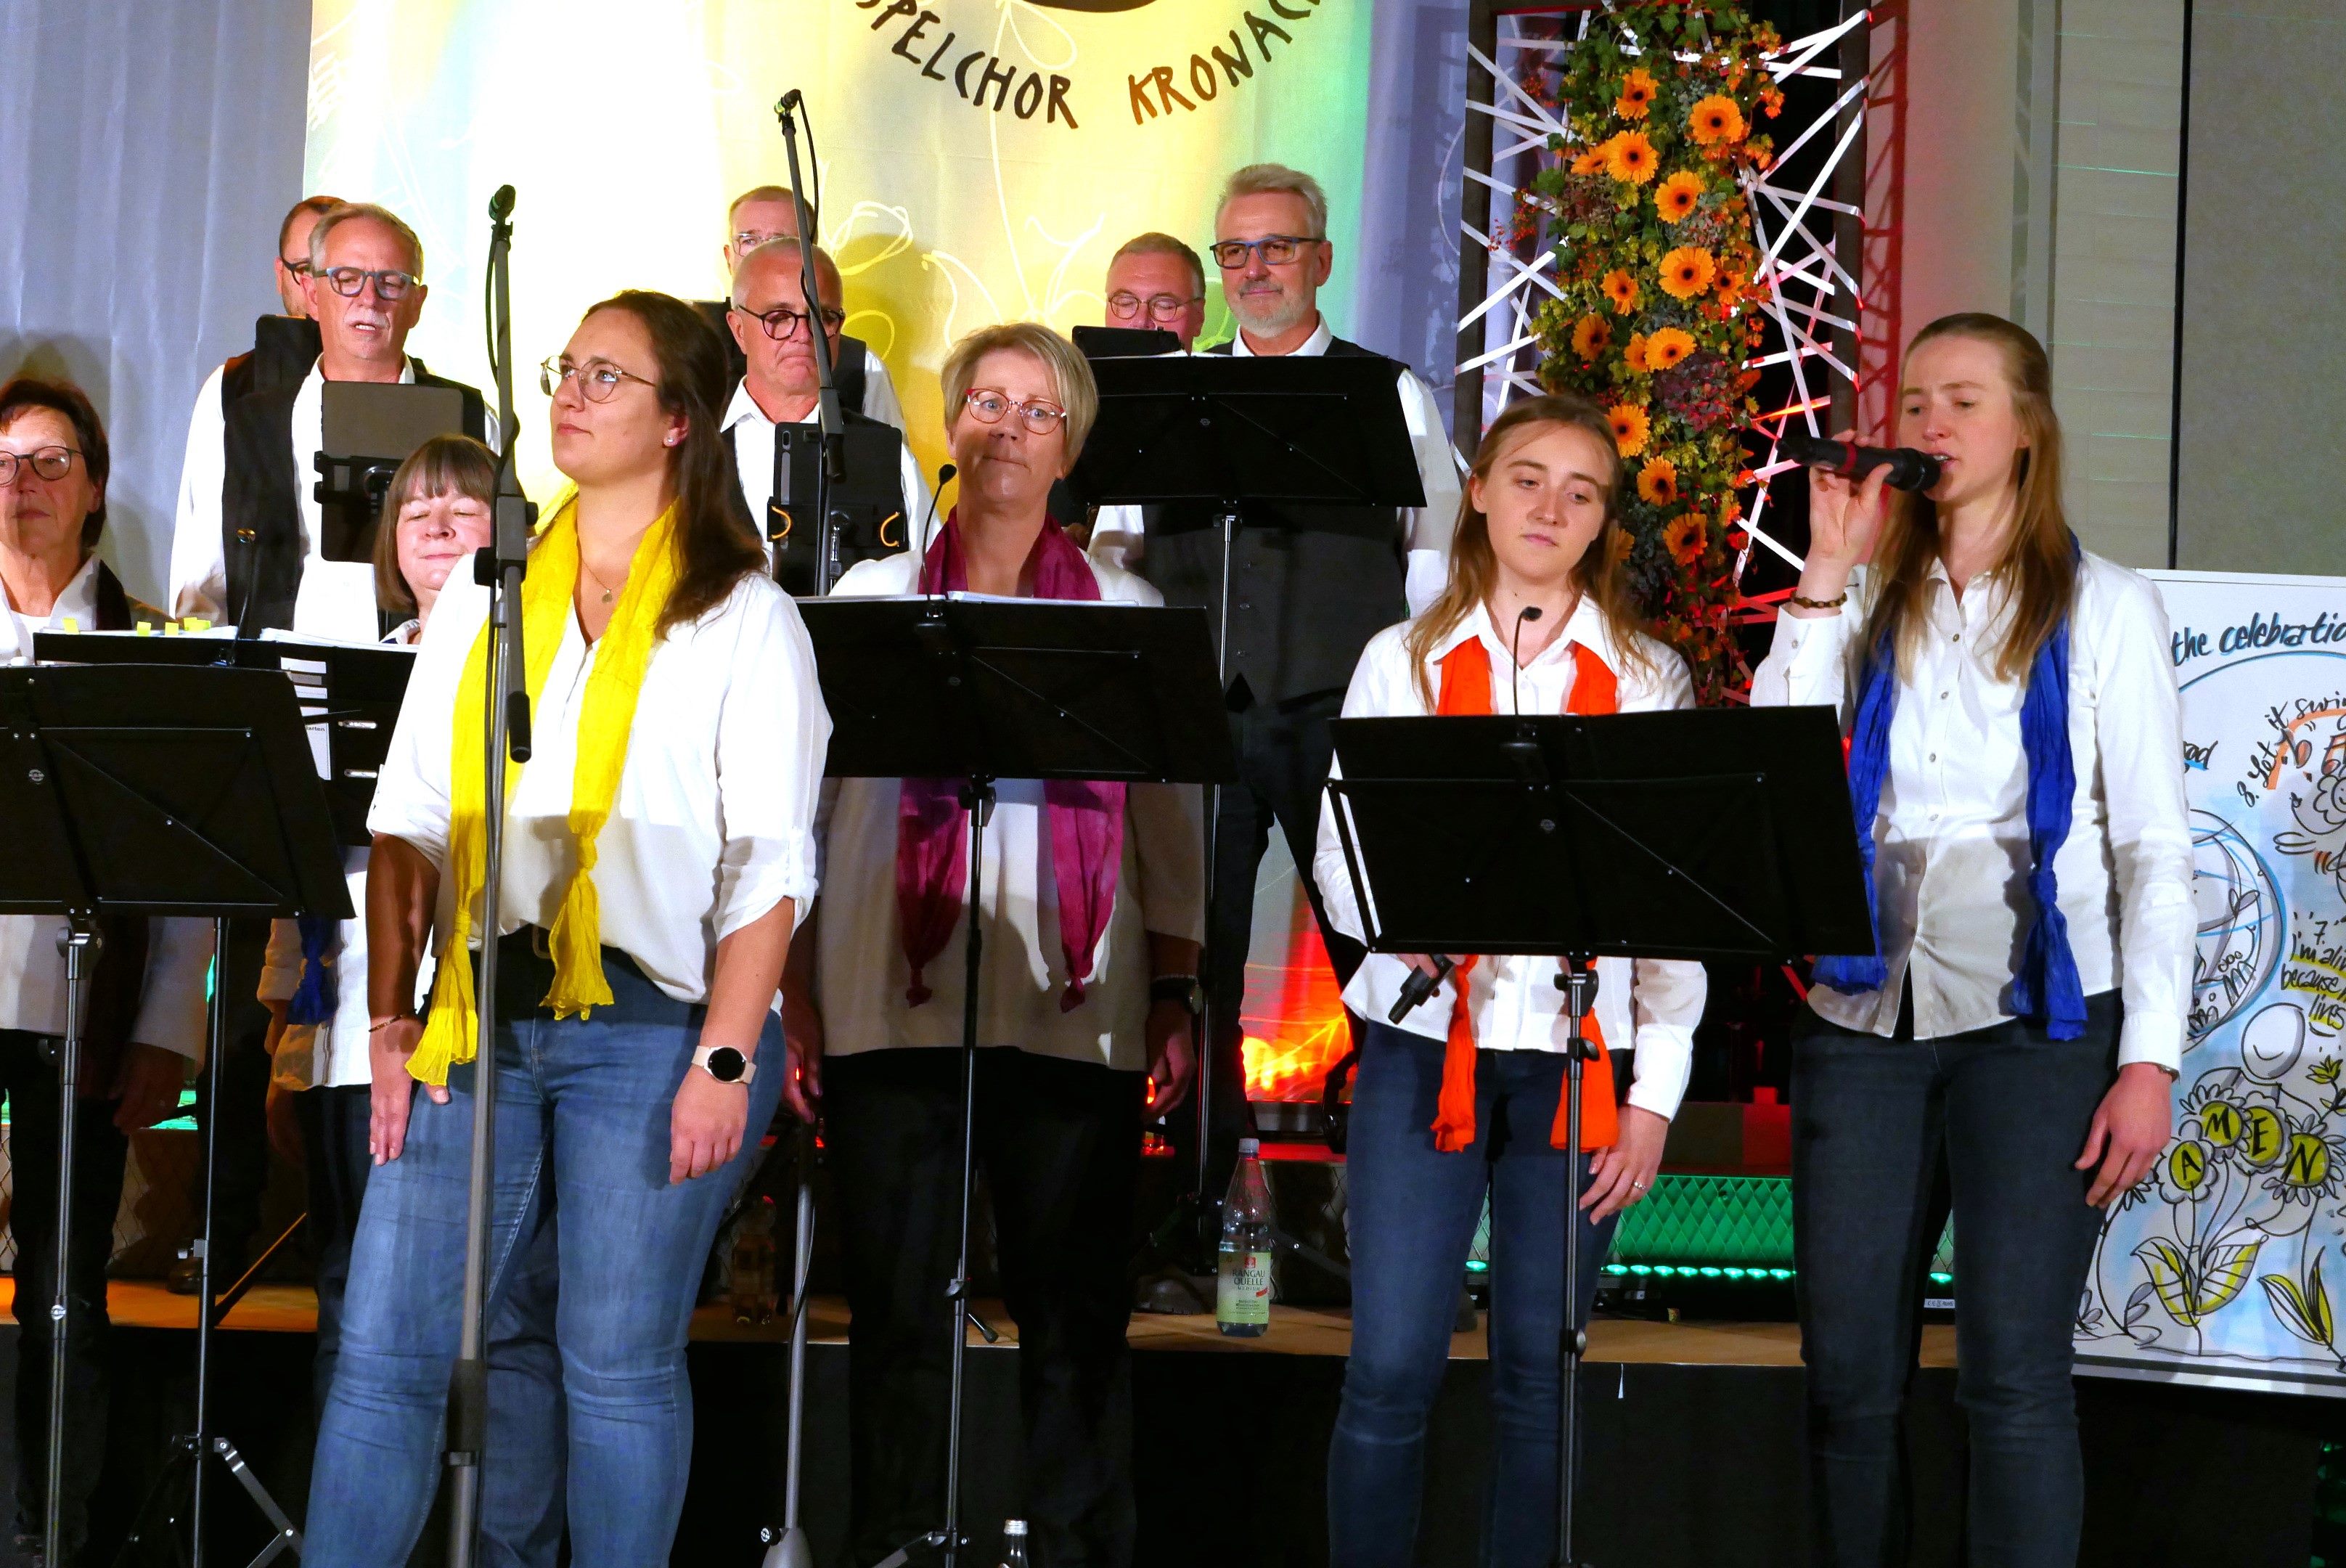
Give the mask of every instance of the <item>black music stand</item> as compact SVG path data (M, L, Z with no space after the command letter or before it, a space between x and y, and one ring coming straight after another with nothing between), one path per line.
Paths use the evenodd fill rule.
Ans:
M901 1568L918 1549L937 1552L946 1568L959 1568L966 1544L960 1527L959 1479L968 1294L980 964L983 834L999 779L1214 783L1236 778L1236 765L1202 615L1198 609L955 596L822 600L801 605L833 728L826 771L832 778L959 778L968 824L968 911L964 917L961 1246L954 1279L945 1522L884 1561L879 1568Z
M1332 723L1341 777L1326 786L1371 951L1385 953L1556 955L1571 1026L1566 1074L1567 1144L1579 1147L1584 1061L1595 1050L1581 1035L1596 993L1596 957L1770 962L1819 952L1871 952L1875 944L1832 712L1823 707L1666 712L1598 717L1357 718ZM1587 1338L1579 1309L1579 1247L1566 1246L1558 1567L1574 1568L1578 1376ZM1567 1159L1567 1214L1580 1210L1580 1164Z
M74 1107L79 1075L81 962L96 941L95 922L101 915L211 917L217 952L221 952L229 919L352 914L331 817L292 692L281 676L261 669L37 667L0 671L0 817L15 828L14 853L0 857L0 913L63 915L67 921L68 1023L60 1067L61 1125L57 1264L46 1527L49 1562L58 1562ZM218 1456L270 1522L275 1534L252 1563L259 1568L301 1539L228 1440L209 1431L208 1377L214 1296L209 1247L202 1257L194 1431L176 1441L172 1464L190 1467L191 1563L204 1563L204 1456ZM217 984L209 1002L206 1066L217 1104L227 999ZM216 1117L205 1135L206 1209L211 1207Z

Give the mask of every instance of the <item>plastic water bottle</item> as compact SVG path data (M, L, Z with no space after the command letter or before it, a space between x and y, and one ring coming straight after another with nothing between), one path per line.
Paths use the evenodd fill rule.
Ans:
M1267 1333L1270 1308L1273 1217L1267 1181L1256 1139L1247 1138L1239 1141L1239 1156L1225 1202L1219 1250L1216 1318L1219 1332L1226 1336L1258 1337Z
M778 1306L778 1277L776 1246L777 1215L772 1197L760 1196L741 1221L733 1243L729 1295L738 1324L760 1325L772 1321Z
M1002 1568L1031 1568L1027 1548L1027 1522L1018 1519L1009 1519L1005 1522L1003 1529L1005 1550Z

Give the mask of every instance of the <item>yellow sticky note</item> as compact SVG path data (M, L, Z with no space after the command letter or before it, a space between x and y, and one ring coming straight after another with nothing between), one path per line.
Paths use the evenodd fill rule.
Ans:
M62 630L68 633L75 633L80 631L77 617L68 616L62 621Z
M137 623L136 630L138 635L152 635L154 629L152 622L141 620Z

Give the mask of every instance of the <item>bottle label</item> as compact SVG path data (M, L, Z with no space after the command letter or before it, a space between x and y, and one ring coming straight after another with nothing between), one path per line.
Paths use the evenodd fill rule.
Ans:
M1220 1252L1218 1286L1217 1318L1224 1323L1268 1324L1270 1315L1272 1255L1270 1251L1229 1250Z

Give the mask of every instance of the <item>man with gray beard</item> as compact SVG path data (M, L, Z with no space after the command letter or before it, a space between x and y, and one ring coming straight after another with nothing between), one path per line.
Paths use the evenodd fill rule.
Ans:
M1211 1014L1209 1162L1204 1196L1223 1191L1248 1121L1239 1022L1258 869L1275 821L1299 868L1311 865L1323 786L1333 757L1330 729L1363 647L1375 633L1423 608L1442 590L1461 492L1457 466L1433 393L1408 367L1392 361L1426 503L1416 509L1249 504L1230 553L1225 673L1240 779L1219 791L1203 986ZM1239 333L1206 353L1382 357L1333 335L1316 301L1333 265L1326 196L1310 175L1274 164L1241 168L1226 182L1210 250ZM1148 577L1170 606L1200 606L1219 618L1222 609L1220 531L1210 505L1103 508L1095 526L1093 553ZM1340 988L1362 962L1363 948L1329 926L1311 876L1301 876ZM1176 1145L1194 1160L1190 1119L1175 1117Z

